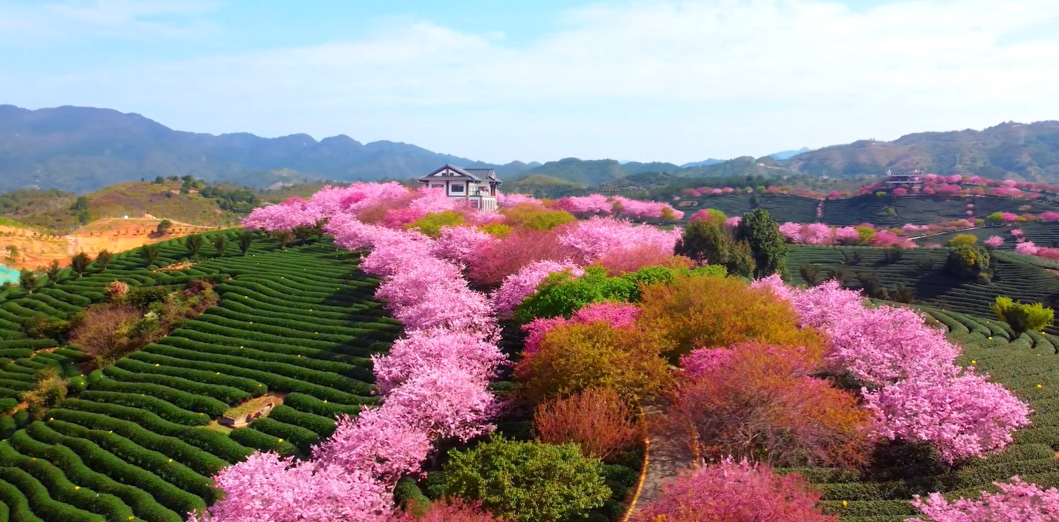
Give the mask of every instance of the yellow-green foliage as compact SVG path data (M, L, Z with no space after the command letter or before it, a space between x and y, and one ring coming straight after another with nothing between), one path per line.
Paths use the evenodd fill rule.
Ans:
M866 244L870 242L875 236L875 232L873 228L864 226L859 227L854 228L860 236L861 242Z
M548 210L533 204L520 204L503 211L513 225L536 230L545 231L549 231L557 226L577 220L572 214L564 211L558 211Z
M498 223L489 224L480 226L479 229L491 235L502 238L506 237L510 234L511 230L510 226Z
M458 226L464 224L464 216L458 212L450 211L436 213L430 213L423 217L406 225L406 229L411 229L418 228L421 233L433 238L437 238L440 234L441 228L447 226Z
M1010 298L998 296L992 307L997 316L1007 322L1018 335L1028 331L1041 331L1052 324L1054 317L1054 311L1050 308L1043 307L1040 303L1024 304L1015 302Z
M946 245L950 247L955 247L965 245L972 245L977 243L977 237L971 234L958 234L948 241Z

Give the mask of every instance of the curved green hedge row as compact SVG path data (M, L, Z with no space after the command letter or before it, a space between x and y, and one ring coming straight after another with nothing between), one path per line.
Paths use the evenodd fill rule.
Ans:
M137 372L130 371L114 366L105 369L103 373L114 382L124 385L143 384L181 390L201 400L212 399L222 404L233 405L240 403L253 397L250 393L240 389L225 385L207 384L197 381L184 378L160 374ZM109 382L105 384L101 382L93 385L93 389L105 389L113 384ZM188 406L191 411L200 411Z
M71 481L92 488L99 492L111 494L119 498L132 509L136 516L148 522L178 522L182 520L181 516L157 503L151 495L137 487L120 483L103 474L89 469L73 451L66 446L47 444L33 439L27 431L20 431L10 438L11 445L23 455L46 460L64 472Z

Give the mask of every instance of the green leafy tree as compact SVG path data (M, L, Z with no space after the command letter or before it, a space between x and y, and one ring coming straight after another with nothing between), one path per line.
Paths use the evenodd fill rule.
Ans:
M749 277L753 274L754 263L747 241L735 241L725 224L725 214L709 209L710 216L707 220L694 222L685 227L682 237L676 244L675 253L688 257L699 263L707 263L724 267L728 274Z
M185 246L191 257L197 257L199 253L204 245L204 239L202 235L192 235L185 238Z
M711 212L711 218L703 221L692 222L685 227L681 238L676 244L675 253L690 258L698 263L707 263L723 265L729 257L732 244L732 239L725 227L722 219L715 219Z
M139 251L140 256L148 266L154 265L161 253L160 248L157 244L144 245Z
M37 284L37 276L35 272L27 269L24 269L20 271L19 285L29 293L32 293Z
M748 242L755 264L754 277L761 278L777 273L782 273L786 265L786 260L789 250L782 236L779 232L777 223L765 209L756 209L744 215L736 231L736 240Z
M252 244L255 237L254 232L244 230L238 234L237 238L237 242L241 253L245 256L248 252Z
M71 268L80 278L88 267L92 260L86 253L82 251L75 255L71 259Z
M100 269L105 271L110 262L112 258L112 253L105 249L98 253L95 261L96 265L100 267Z
M755 262L749 245L747 241L734 241L725 265L728 274L748 278L752 277L755 269Z
M163 235L165 234L172 228L173 224L170 220L164 218L157 226L157 233Z
M1017 335L1030 331L1041 331L1052 324L1054 320L1054 309L1044 307L1039 303L1026 304L1014 302L1011 298L997 296L992 308L998 317L1008 323Z
M228 239L226 235L223 234L219 234L214 237L212 242L213 246L219 257L223 257L227 248L228 243Z
M441 494L481 502L483 507L498 517L518 522L556 522L580 518L587 511L603 505L612 493L604 482L602 465L597 459L585 457L577 444L554 445L510 440L496 436L468 451L451 451L444 467L444 482Z
M164 184L165 182L165 178L162 176L157 176L154 181L155 184Z
M816 286L821 282L819 277L820 267L819 265L812 263L804 264L799 268L799 273L809 286Z
M56 282L58 277L61 270L61 267L58 260L53 260L50 265L46 268L45 272L49 281L53 283Z
M19 248L15 245L9 245L6 247L7 253L7 259L12 262L16 261L19 256Z
M89 208L89 202L88 198L84 196L79 196L71 206L70 210L81 212L87 211Z

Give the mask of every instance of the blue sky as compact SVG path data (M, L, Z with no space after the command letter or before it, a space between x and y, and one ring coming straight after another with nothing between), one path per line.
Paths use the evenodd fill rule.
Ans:
M986 127L1006 120L1029 121L1059 118L1059 0L895 0L891 1L779 0L455 2L363 1L308 2L195 0L0 0L0 102L32 108L79 104L137 112L178 130L217 133L246 131L269 137L303 132L319 138L343 133L363 142L386 139L485 161L545 161L568 156L678 162L762 154L804 146L817 147L869 138L892 139L909 132Z

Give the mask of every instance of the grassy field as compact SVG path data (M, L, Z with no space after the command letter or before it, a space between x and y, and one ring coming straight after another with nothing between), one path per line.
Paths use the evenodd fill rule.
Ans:
M230 226L238 222L239 216L220 209L216 201L196 194L179 194L181 182L166 181L163 185L150 182L129 182L116 184L84 195L88 200L87 221L108 218L141 218L147 215L160 219L205 226ZM8 219L15 220L29 226L39 227L65 233L72 232L83 225L78 211L70 209L77 199L74 195L53 191L21 191L3 196L11 200L3 209L2 215Z
M1015 442L1002 452L987 459L974 460L954 468L931 466L923 456L910 451L898 459L877 462L866 472L817 468L790 470L804 474L823 495L822 507L826 513L838 515L844 522L899 522L917 513L908 500L915 494L924 495L936 491L945 493L947 497L975 497L983 490L993 490L992 482L1005 482L1015 475L1046 488L1059 486L1059 409L1059 356L1056 352L1059 338L1049 335L1026 334L1014 339L1006 325L971 315L925 307L923 311L949 329L951 338L963 346L960 364L970 365L972 361L979 372L989 374L995 382L1000 382L1033 408L1032 426L1015 433Z
M195 278L214 279L221 302L195 319L184 322L168 336L99 373L88 375L83 389L46 414L46 420L29 423L24 409L0 419L0 520L35 521L179 521L189 511L213 503L218 492L209 478L218 470L258 449L303 455L320 437L330 435L337 413L357 414L362 405L374 403L370 355L386 351L401 329L372 297L377 281L358 271L359 254L337 250L328 242L279 250L274 243L259 237L247 257L237 252L207 259L179 272L149 272L134 251L117 256L105 272L92 271L79 279L67 273L54 285L42 285L30 295L17 288L0 293L0 395L5 412L15 408L17 394L33 387L34 375L44 367L58 366L75 381L79 379L77 351L52 340L26 338L19 325L38 313L62 318L103 299L102 287L117 279L133 286L156 285L178 287ZM268 392L285 394L283 404L247 427L226 433L209 428L226 410ZM164 243L159 266L179 262L188 256L181 239Z

